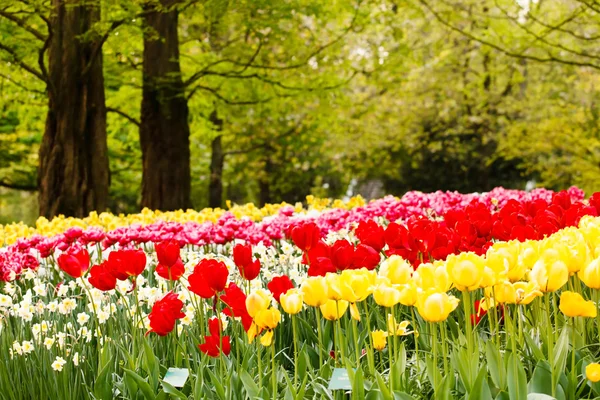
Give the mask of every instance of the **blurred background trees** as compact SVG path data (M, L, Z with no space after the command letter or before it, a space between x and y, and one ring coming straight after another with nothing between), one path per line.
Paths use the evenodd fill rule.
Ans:
M262 0L155 0L133 1L0 0L0 222L34 219L39 213L80 215L105 206L113 212L134 212L142 206L165 209L224 205L225 200L257 203L304 200L307 194L336 197L351 194L401 194L407 190L436 190L485 191L499 185L523 189L528 181L558 190L576 184L588 192L600 190L600 151L598 95L600 72L600 4L593 0L345 0L334 2L307 0L270 1ZM55 94L63 95L64 120L69 122L59 144L46 148L53 131L47 122L56 106ZM61 52L60 78L51 79L55 47L77 50ZM84 11L87 21L70 30L68 23L56 24L56 18L73 18ZM89 100L102 88L105 99ZM56 154L49 165L47 154ZM106 161L107 182L102 172Z

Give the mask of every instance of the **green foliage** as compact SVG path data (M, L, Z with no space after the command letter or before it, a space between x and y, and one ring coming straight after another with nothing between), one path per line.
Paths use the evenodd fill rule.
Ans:
M520 3L512 1L470 0L400 2L347 0L336 2L297 0L283 2L210 0L205 2L179 1L180 62L190 109L192 200L196 208L207 206L212 140L221 134L224 153L224 197L237 202L302 201L306 195L339 196L346 193L350 181L380 180L388 193L400 194L409 189L484 191L496 186L523 187L529 179L556 190L576 184L589 193L600 188L600 143L597 87L600 75L597 50L598 18L590 5L578 0ZM47 104L43 71L49 60L43 51L49 4L43 1L22 3L0 0L0 186L35 188L37 154L43 133ZM140 114L142 74L144 19L143 2L123 0L102 3L102 20L82 40L107 37L102 48L108 116L108 142L111 174L110 207L113 212L132 212L139 208L142 168L137 122ZM219 130L209 119L214 110L223 124ZM14 201L2 196L3 205Z

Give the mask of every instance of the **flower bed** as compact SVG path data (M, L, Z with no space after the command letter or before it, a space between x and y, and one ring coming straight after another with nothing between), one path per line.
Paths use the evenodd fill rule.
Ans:
M105 231L99 227L69 228L52 236L30 235L0 250L0 290L0 385L6 398L269 398L333 398L349 391L351 398L527 398L528 393L563 398L598 397L600 320L597 310L600 276L600 194L584 202L581 191L524 193L499 189L485 195L429 194L409 193L401 199L385 198L365 205L328 208L321 203L309 210L282 206L269 216L251 219L224 213L213 224L186 220L154 221ZM174 372L187 376L184 384L172 378Z

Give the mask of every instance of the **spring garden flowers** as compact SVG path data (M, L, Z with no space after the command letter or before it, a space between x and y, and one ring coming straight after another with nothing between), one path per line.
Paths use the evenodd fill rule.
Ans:
M347 202L310 199L308 209L300 205L232 206L230 210L162 213L147 211L131 216L92 215L82 220L63 218L39 222L32 230L19 224L1 227L3 246L0 250L0 384L7 398L167 398L334 398L343 394L327 388L334 371L343 371L350 385L345 390L351 398L527 398L528 393L568 399L600 396L599 378L600 302L600 193L585 199L582 192L575 188L557 193L541 190L528 193L498 189L486 194L408 193L400 199L388 197L368 203L356 198ZM186 369L190 379L176 388L164 377L168 368Z

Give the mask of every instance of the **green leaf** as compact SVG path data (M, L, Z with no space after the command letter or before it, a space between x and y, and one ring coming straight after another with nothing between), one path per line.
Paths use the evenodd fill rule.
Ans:
M540 393L529 393L527 396L527 400L556 400L555 398L549 395Z
M492 341L488 341L486 344L486 357L491 378L494 384L501 390L506 390L506 370L503 362L501 356L499 349L494 345Z
M375 375L377 382L378 387L383 396L384 400L391 400L392 396L386 383L381 375L378 371L375 371Z
M564 328L561 333L554 349L554 364L553 366L556 376L564 371L566 366L567 358L569 351L569 340L568 329Z
M352 382L352 394L353 394L352 398L358 400L364 400L365 398L363 371L361 368L358 368L354 375Z
M259 388L254 381L254 379L250 376L248 372L244 370L240 370L240 377L245 389L247 393L250 398L255 398L259 397L259 392L260 392Z
M216 392L220 399L225 400L226 396L225 395L225 391L223 385L220 380L214 373L211 369L206 370L209 375L211 379L211 382L214 386Z
M100 362L99 373L95 380L94 387L94 397L97 399L106 400L110 400L113 398L112 387L112 378L110 366L110 363L105 360L105 355L108 351L104 348L100 356Z
M524 338L527 343L527 348L531 351L533 356L534 356L536 362L539 362L541 360L545 360L546 358L540 348L540 345L536 343L530 335L525 329L523 333Z
M552 394L551 380L551 375L550 366L548 362L544 360L540 360L537 364L528 385L528 390L530 393L534 393L550 395Z
M518 356L512 353L511 353L508 359L508 374L507 378L509 395L511 399L525 399L527 396L527 383L525 371L523 366Z
M176 397L183 400L187 400L187 396L170 384L168 382L162 381L162 384L164 392L168 394Z
M454 374L449 374L444 377L442 381L439 385L435 392L435 400L449 400L453 399L452 394L452 390L455 383L454 378Z
M144 365L147 372L149 376L149 382L154 391L156 391L158 387L160 374L159 363L158 359L155 356L151 346L150 346L146 337L143 341L144 355Z
M416 400L416 399L408 394L407 393L394 391L394 400Z
M152 390L148 382L135 372L129 369L123 368L126 374L132 378L138 386L140 390L141 390L143 394L145 399L150 400L154 400L156 397L155 393Z
M487 380L487 371L485 368L481 368L479 373L475 381L471 390L468 395L468 398L474 400L492 400L491 392Z

